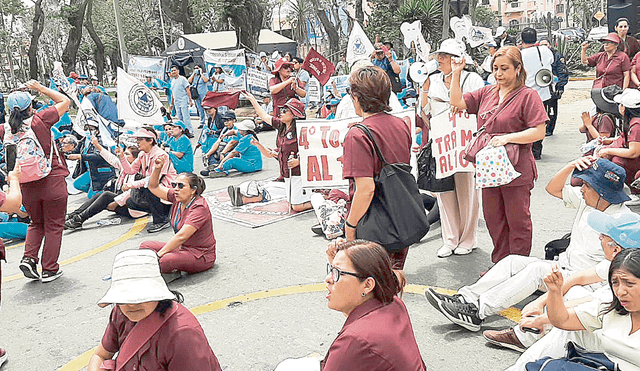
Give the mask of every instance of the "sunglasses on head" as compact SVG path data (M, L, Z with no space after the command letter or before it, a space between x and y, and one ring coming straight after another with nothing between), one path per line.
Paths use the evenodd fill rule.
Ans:
M175 182L171 182L171 184L172 188L176 188L177 187L179 189L183 189L186 185L185 183Z

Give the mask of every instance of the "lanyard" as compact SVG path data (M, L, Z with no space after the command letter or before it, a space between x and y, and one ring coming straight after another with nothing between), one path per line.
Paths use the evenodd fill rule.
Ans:
M191 201L185 206L184 210L181 210L179 203L177 206L176 212L173 223L173 228L175 233L179 232L178 231L178 226L182 219L182 213L183 211L187 211L194 201L195 201L196 197L193 197Z

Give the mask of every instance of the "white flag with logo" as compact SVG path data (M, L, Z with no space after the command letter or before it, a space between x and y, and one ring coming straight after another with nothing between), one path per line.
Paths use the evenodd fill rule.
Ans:
M347 52L346 61L350 64L362 59L370 59L372 54L375 49L373 45L366 35L361 27L357 21L355 21L349 39L347 48Z
M119 119L137 121L138 123L152 125L162 125L164 122L160 109L162 105L157 95L155 94L140 81L127 73L122 69L118 67L117 74L117 95L118 99L117 103Z

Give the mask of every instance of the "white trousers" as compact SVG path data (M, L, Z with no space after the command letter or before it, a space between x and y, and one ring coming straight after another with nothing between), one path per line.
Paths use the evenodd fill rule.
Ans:
M475 189L474 173L470 172L459 172L454 174L455 186L454 190L446 192L437 193L437 200L440 212L440 217L442 232L443 244L450 247L452 250L459 246L469 249L477 248L477 233L479 214L479 191Z

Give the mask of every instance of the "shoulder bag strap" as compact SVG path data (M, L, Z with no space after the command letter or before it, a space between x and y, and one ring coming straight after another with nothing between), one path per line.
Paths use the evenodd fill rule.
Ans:
M524 89L524 86L522 86L510 97L508 101L504 102L503 103L501 108L493 115L485 123L477 132L478 133L483 130L486 130L487 127L494 122L497 117Z
M377 144L374 138L372 133L369 128L362 124L355 124L354 127L357 127L361 129L369 139L371 142L378 156L378 157L383 164L383 165L387 165L388 164Z
M119 350L118 356L116 359L116 371L122 370L125 366L141 348L144 344L148 342L159 330L177 311L178 303L173 303L172 307L166 311L163 317L161 317L159 312L154 312L148 317L137 323L128 335Z

